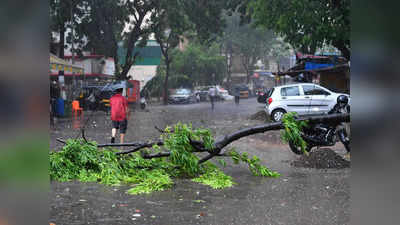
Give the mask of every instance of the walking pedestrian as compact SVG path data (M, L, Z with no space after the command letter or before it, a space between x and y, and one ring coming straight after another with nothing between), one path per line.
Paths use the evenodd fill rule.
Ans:
M127 121L129 118L129 113L130 113L127 100L123 95L122 97L123 88L119 88L117 89L116 90L116 94L113 95L110 99L111 114L112 126L113 126L112 131L111 143L115 143L115 138L117 129L121 130L120 131L120 143L124 143L124 138L127 128Z
M87 100L88 100L90 104L89 105L89 109L93 111L95 111L96 107L97 109L96 104L96 98L94 94L94 91L92 91L88 97Z
M217 91L215 87L213 86L209 89L209 93L208 94L210 99L211 105L212 110L214 110L214 103L217 93Z
M237 87L234 88L234 94L233 92L235 99L235 103L237 107L239 105L240 95L240 89Z

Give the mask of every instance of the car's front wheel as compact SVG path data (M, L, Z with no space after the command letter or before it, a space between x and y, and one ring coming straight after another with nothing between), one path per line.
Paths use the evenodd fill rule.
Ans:
M277 122L281 121L283 116L286 112L282 109L277 109L273 111L271 115L271 119L276 122Z

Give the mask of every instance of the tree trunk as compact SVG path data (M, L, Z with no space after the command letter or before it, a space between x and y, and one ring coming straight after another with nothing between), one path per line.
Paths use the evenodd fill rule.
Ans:
M249 84L250 82L250 72L247 68L246 70L246 83Z
M64 53L65 37L65 25L63 22L60 26L60 31L59 29L60 34L59 47L59 56L62 60L64 57Z
M164 85L163 104L166 105L168 104L168 86L169 70L170 62L168 56L165 56L166 72L166 76L164 81Z

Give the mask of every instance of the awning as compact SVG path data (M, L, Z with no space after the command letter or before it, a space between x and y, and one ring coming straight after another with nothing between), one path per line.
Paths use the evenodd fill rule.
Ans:
M83 74L84 72L84 68L78 65L73 65L70 63L50 53L50 74L53 72L64 71L65 73L69 72L70 73L79 74Z
M293 77L298 75L301 73L307 73L315 74L325 72L325 73L341 71L348 70L350 69L350 66L346 63L347 64L343 64L331 66L320 68L308 70L305 69L301 70L297 70L291 71L291 70L284 72L274 72L273 74L280 76L283 76L288 75Z

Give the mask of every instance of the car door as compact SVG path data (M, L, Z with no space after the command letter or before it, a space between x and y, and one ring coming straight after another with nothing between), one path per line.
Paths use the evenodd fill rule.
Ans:
M326 113L329 111L329 97L330 93L317 85L314 85L311 84L307 85L302 85L304 94L305 96L310 98L310 102L308 112L307 114L312 115L314 115Z
M308 107L309 103L309 99L305 98L305 96L301 94L299 86L290 86L288 87L282 87L280 91L281 91L281 101L283 105L284 105L288 112L296 112L300 115L305 115L307 112Z

